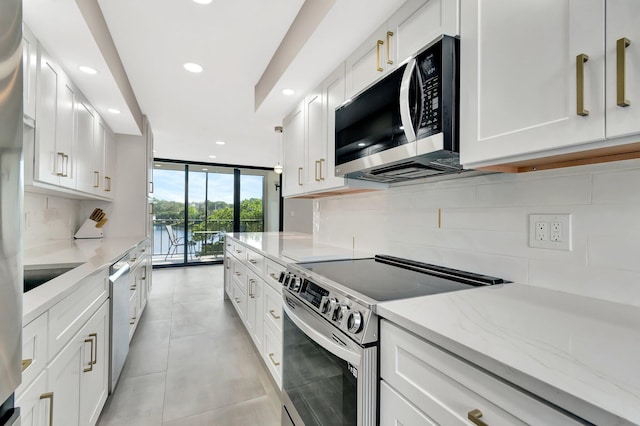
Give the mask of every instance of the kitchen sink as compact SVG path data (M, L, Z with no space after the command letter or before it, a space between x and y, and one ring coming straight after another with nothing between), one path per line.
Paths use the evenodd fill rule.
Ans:
M33 269L24 269L24 283L23 290L25 293L71 270L80 265L81 264L73 264L53 268Z

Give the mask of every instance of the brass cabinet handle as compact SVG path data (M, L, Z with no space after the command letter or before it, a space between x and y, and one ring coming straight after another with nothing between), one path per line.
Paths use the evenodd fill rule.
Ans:
M106 176L105 177L105 190L106 192L110 192L111 190L111 178Z
M233 245L230 243L225 244L229 247L230 247Z
M318 170L320 165L320 161L316 159L314 169L315 181L320 181L320 178L318 176Z
M269 312L274 319L279 319L282 318L278 315L275 315L275 310L271 309L273 310L269 310Z
M301 186L303 185L301 176L303 168L301 167L299 167L298 170L298 185Z
M153 193L154 192L153 189L153 181L150 181L149 184L149 193Z
M33 359L23 359L22 362L22 372L23 372L33 363Z
M582 116L589 116L589 111L584 108L584 65L589 59L588 55L584 54L579 54L576 58L576 85L577 107L577 115Z
M235 297L234 298L237 304L238 302L238 305L241 301L239 298Z
M242 250L240 250L236 249L235 251L240 254L241 252L242 254Z
M257 264L258 261L255 259L249 259L249 262L253 264Z
M63 172L62 176L64 177L68 177L69 160L69 156L65 154L63 156Z
M237 276L240 276L241 274L241 273L236 271L236 272L233 273Z
M97 188L98 186L99 188L99 175L100 175L98 171L94 171L94 182L93 187Z
M253 279L249 279L248 283L249 285L249 295L251 298L255 298L255 294L253 291L253 285L255 282L255 280Z
M616 67L617 83L616 81L617 89L617 105L621 107L626 107L630 105L630 101L625 99L625 82L626 60L625 50L630 44L630 40L626 38L619 38L616 43Z
M98 337L97 333L92 333L88 335L90 336L90 337L95 339L95 358L93 357L93 353L92 356L93 360L92 363L94 366L97 362L98 346Z
M53 418L54 410L53 406L54 400L54 393L52 392L48 392L40 395L40 399L49 399L50 401L49 416L49 426L53 426Z
M321 181L325 180L325 179L322 172L323 170L323 164L325 161L324 157L323 159L322 157L319 161L320 164L319 175Z
M468 419L473 423L478 426L490 426L479 418L483 417L483 413L478 409L474 409L468 412Z
M91 358L89 362L89 367L83 369L83 372L89 372L93 370L93 363L94 342L93 338L89 338L84 340L85 343L90 343L91 347L90 352L91 350Z
M393 64L393 60L390 57L390 39L394 34L393 32L389 31L387 31L386 36L386 41L387 45L386 48L387 60L387 64Z
M57 155L56 174L58 176L64 176L64 153L62 152L58 152Z
M271 361L274 365L275 366L281 365L279 364L281 363L274 360L274 355L276 354L272 353L270 353L268 354Z
M135 316L133 317L132 317L130 321L130 325L134 325L136 320L136 316Z
M269 273L270 277L276 281L278 281L278 278L275 273L270 273L270 275Z
M376 49L376 71L381 72L383 72L383 68L380 65L380 46L384 44L384 41L380 40L377 40Z
M149 203L149 214L153 215L154 213L154 203Z

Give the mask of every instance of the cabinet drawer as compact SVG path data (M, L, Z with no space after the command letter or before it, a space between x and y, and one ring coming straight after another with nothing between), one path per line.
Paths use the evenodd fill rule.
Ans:
M254 269L262 277L264 266L264 260L265 262L264 256L254 251L249 249L245 249L246 251L246 255L247 265Z
M389 386L383 379L380 383L380 426L412 425L413 426L437 426L439 425L430 419L423 413Z
M236 308L240 317L243 321L246 319L247 307L247 297L246 292L243 291L242 284L234 279L232 286L232 302Z
M282 296L275 290L269 286L264 286L265 303L265 322L278 336L282 336Z
M528 424L576 425L581 424L547 405L523 393L493 376L485 373L466 362L445 352L428 342L384 320L381 323L381 378L438 423L452 425L469 425L467 417L472 410L480 410L483 421L489 424L519 425Z
M24 388L30 385L33 380L44 368L47 362L47 341L48 313L46 312L22 328L22 358L23 362L22 381L21 385L17 388L17 393L21 393Z
M237 259L236 259L232 257L232 265L231 269L232 273L232 277L240 282L246 282L247 276L246 266Z
M47 372L43 371L34 379L32 383L24 389L19 388L16 392L16 399L15 406L20 407L21 425L26 426L48 425L52 413L51 400L47 398L41 398L41 396L46 394L50 390L47 386Z
M274 288L280 291L281 285L279 281L280 274L286 270L286 266L280 264L269 259L265 259L264 268L264 281Z
M268 327L264 327L264 355L265 362L280 389L282 388L282 340L276 336L274 332Z
M84 279L79 287L72 293L49 310L49 327L48 350L48 359L51 360L80 329L85 322L95 313L100 306L108 297L108 278L106 270L103 270Z

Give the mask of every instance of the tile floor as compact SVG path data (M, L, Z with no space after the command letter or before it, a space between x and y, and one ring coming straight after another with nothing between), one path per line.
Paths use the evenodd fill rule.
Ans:
M280 406L279 392L272 382L231 302L223 300L223 265L153 270L153 291L131 344L128 358L114 394L108 399L98 422L98 426L254 426L280 426Z

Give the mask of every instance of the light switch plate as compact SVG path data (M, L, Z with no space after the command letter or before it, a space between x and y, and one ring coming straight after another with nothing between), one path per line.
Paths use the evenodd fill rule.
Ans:
M571 214L529 214L529 247L570 251L572 250Z

